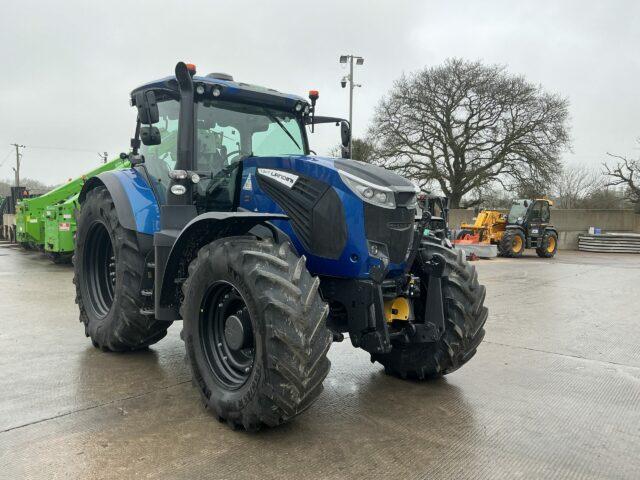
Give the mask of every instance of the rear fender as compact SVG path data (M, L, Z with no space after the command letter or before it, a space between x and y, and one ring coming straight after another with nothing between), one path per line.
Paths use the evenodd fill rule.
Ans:
M161 293L155 295L155 306L156 318L163 320L174 320L179 319L179 306L181 294L181 286L188 274L188 266L202 247L219 238L241 235L251 233L260 236L271 236L278 242L288 239L287 235L268 221L275 220L286 220L288 216L279 214L265 214L249 212L208 212L193 218L179 233L175 230L163 230L155 234L154 239L156 266L155 274L156 282L154 291Z

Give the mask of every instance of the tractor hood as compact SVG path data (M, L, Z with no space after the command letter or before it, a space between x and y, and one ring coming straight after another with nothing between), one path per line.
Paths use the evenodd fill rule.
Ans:
M408 251L414 237L414 221L416 209L416 187L408 180L381 167L353 160L316 156L248 157L243 163L239 203L240 210L268 213L285 213L288 220L273 220L274 224L290 237L296 249L307 257L307 266L319 274L337 277L356 278L380 278L388 273L399 274L405 270ZM374 242L378 253L370 256L369 243Z
M384 168L364 162L348 159L334 159L334 165L337 170L342 171L355 176L372 184L387 187L396 192L412 192L416 193L418 189L412 182L405 178Z

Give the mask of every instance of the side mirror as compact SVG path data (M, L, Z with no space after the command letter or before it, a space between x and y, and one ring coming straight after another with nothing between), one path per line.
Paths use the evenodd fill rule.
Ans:
M159 120L159 112L154 92L150 90L142 92L136 92L135 97L135 102L138 112L138 117L141 124L150 125L157 123Z
M351 131L348 122L344 121L342 121L340 127L341 125L341 142L343 147L349 147L351 142Z
M341 129L341 139L342 149L341 147L342 154L342 158L351 158L351 131L348 122L342 121L340 125Z
M152 146L161 144L161 137L160 132L158 128L153 126L146 126L140 128L140 138L143 144L147 146Z

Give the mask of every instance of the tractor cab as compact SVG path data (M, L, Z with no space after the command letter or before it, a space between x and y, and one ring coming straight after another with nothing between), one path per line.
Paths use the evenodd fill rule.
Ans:
M541 224L548 223L550 219L550 208L553 204L552 200L544 199L538 199L534 200L524 199L518 199L513 202L507 217L507 224L521 225L532 224Z
M310 92L310 102L298 96L283 94L271 89L234 81L230 75L215 73L204 76L195 76L195 67L190 67L193 88L188 99L182 98L177 78L171 77L143 85L132 92L132 102L142 114L132 144L134 157L145 166L161 204L195 204L198 213L209 211L234 211L238 206L240 185L241 165L246 159L300 157L309 155L310 151L305 127L310 124L335 122L342 126L343 150L347 157L351 131L347 121L338 118L314 117L315 103L318 97L317 91ZM188 171L188 178L176 178L176 171ZM179 151L180 141L184 147Z

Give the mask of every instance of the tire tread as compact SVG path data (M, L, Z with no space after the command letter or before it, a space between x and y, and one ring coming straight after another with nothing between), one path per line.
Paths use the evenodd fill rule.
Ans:
M145 259L139 248L135 232L125 229L119 222L113 201L107 189L101 185L88 192L79 217L79 234L78 243L82 243L80 223L90 221L96 210L101 212L110 229L116 255L116 269L122 270L121 281L117 283L112 310L115 316L109 320L108 325L97 319L92 319L87 311L80 284L82 275L83 261L77 256L90 254L81 247L76 249L73 256L74 274L73 282L76 288L76 302L80 310L79 319L85 326L85 333L90 336L94 345L104 351L120 352L144 349L165 337L170 323L158 321L154 318L140 313L145 301L140 288Z
M271 240L261 240L251 237L231 237L227 239L217 240L202 248L189 267L189 276L182 286L185 299L192 286L192 279L195 273L221 255L229 259L228 264L245 281L259 310L259 316L264 325L265 358L263 364L265 374L252 400L240 409L233 410L215 398L202 395L205 405L214 411L216 416L226 421L230 420L250 431L255 431L263 425L273 426L286 422L308 408L322 391L322 383L330 368L330 362L326 356L333 338L326 326L328 307L318 294L319 279L310 275L305 266L305 258L296 254L288 243L277 245ZM185 323L193 321L190 316L193 309L184 304L180 310ZM194 359L190 358L192 367L197 369ZM187 355L192 357L193 353L187 347Z
M445 312L445 330L440 340L436 342L394 346L390 353L372 355L372 360L381 363L387 373L402 378L433 379L454 372L472 358L484 336L484 327L489 311L483 304L486 294L485 286L479 284L477 273L474 266L467 262L461 251L456 252L448 247L436 242L423 241L417 261L425 261L436 255L443 257L446 263L442 287Z

